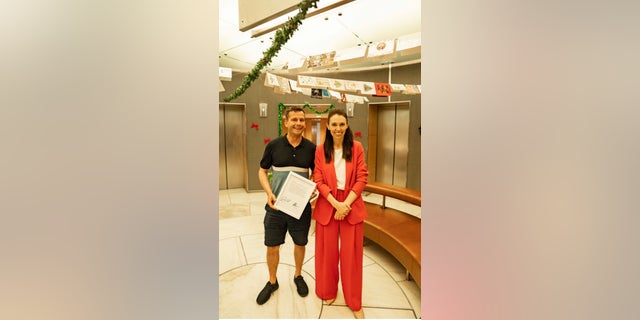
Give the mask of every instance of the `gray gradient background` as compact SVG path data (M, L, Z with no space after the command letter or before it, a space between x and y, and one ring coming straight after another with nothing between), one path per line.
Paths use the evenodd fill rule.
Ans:
M202 1L25 1L0 1L0 319L217 319L217 32L217 2ZM638 215L640 115L638 89L640 31L637 2L503 1L429 1L423 4L422 184L423 200L423 314L426 319L637 319L640 312L636 297L640 286Z

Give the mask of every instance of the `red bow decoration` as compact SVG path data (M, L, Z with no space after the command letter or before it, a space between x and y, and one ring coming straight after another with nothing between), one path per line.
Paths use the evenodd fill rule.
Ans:
M251 128L255 128L257 130L259 129L259 125L256 123L252 123L250 127Z
M354 135L356 138L362 138L362 134L359 130L358 132L355 132Z
M266 144L270 142L270 138L265 138L264 140L264 144Z

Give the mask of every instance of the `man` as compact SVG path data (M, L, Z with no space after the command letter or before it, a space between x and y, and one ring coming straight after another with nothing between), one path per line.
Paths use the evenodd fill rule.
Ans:
M279 286L276 276L279 259L279 253L280 245L284 243L287 230L294 242L294 254L295 268L294 281L299 295L303 297L308 296L308 287L301 274L310 225L311 217L311 205L307 203L300 220L278 210L273 204L288 174L292 171L308 179L314 167L315 144L302 136L305 128L305 114L303 109L299 107L293 107L285 111L285 120L284 124L287 129L286 135L277 138L269 142L265 148L258 173L260 183L267 195L266 211L264 220L265 234L264 243L267 248L267 262L269 274L269 280L256 299L257 303L261 305L268 301L273 292L277 290ZM268 175L270 169L272 173L272 180L270 185Z

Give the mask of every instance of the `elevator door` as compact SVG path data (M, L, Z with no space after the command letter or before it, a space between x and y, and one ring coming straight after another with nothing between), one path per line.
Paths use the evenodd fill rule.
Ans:
M244 138L244 105L230 104L219 104L219 189L223 189L244 188L245 169L244 148L245 143Z
M409 103L390 103L388 104L382 104L378 107L377 132L377 142L376 181L402 187L406 187L407 180L408 158L409 111Z

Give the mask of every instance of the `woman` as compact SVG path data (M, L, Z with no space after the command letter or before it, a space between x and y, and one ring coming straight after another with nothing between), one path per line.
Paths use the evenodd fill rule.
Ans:
M364 318L362 307L363 236L363 222L366 217L366 211L361 194L366 186L368 173L364 159L364 150L361 143L353 140L353 135L348 125L346 113L342 110L333 109L328 113L326 134L324 144L317 146L315 156L315 167L313 177L320 195L317 200L313 214L316 224L315 260L316 294L329 305L336 300L339 279L341 278L344 297L347 304L354 313L355 318ZM338 275L338 263L341 267Z

